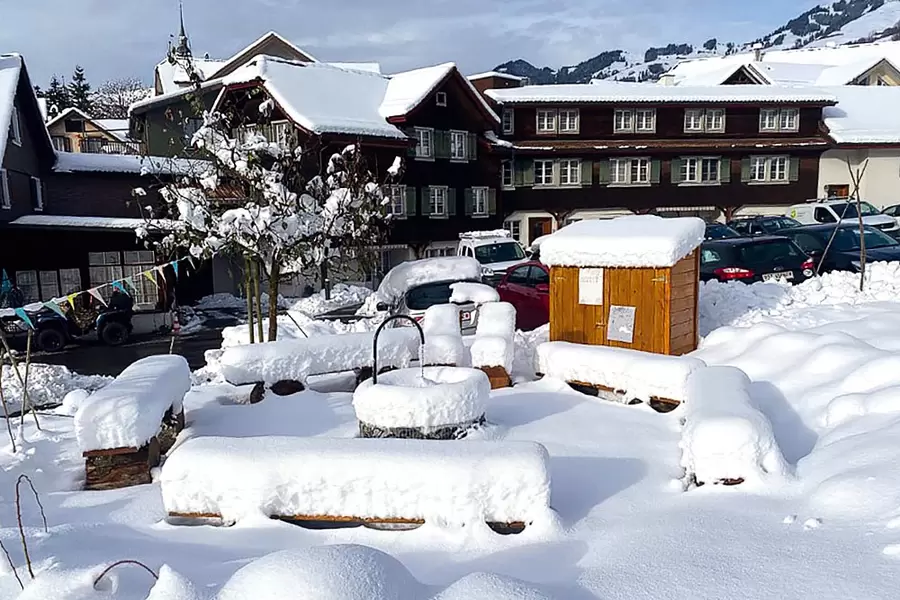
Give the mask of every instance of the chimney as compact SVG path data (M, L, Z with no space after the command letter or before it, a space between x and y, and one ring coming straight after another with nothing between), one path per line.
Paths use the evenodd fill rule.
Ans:
M754 61L758 62L762 61L764 56L763 45L760 43L756 43L751 47L754 52Z

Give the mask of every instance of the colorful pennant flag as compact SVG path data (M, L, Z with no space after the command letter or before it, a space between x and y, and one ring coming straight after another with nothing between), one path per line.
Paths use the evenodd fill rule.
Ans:
M44 307L52 311L64 319L67 318L66 315L55 301L51 301L44 303Z
M114 289L126 295L131 295L125 288L122 284L121 281L114 281L110 284Z
M25 322L30 329L34 329L34 325L31 319L23 308L15 308L14 310L16 315L23 321Z
M123 280L126 285L129 286L132 291L136 293L137 289L134 281L133 276L128 276L130 277L127 277Z
M99 301L104 307L108 306L108 305L99 292L100 287L104 287L105 286L101 286L96 288L92 288L87 290L89 294Z
M66 299L73 310L75 309L74 300L76 298L82 293L80 292L75 292L77 293L72 293L67 296Z
M145 271L140 274L143 276L154 284L157 285L157 280L155 276L153 274L153 270L148 270L150 271Z
M174 270L176 278L176 281L179 277L179 261L177 260L170 263L171 264Z
M6 293L12 290L12 285L8 277L6 270L4 269L2 272L2 279L0 279L0 293Z
M197 270L197 267L194 256L189 256L188 259L192 269L195 271Z

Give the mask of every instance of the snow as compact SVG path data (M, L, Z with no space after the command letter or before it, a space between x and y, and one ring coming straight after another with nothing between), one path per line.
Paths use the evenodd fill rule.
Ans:
M279 341L226 347L219 360L219 366L226 381L236 385L264 382L269 385L285 380L304 382L311 375L342 372L373 365L373 332L317 336L308 339L292 339ZM418 332L410 328L385 329L379 337L379 368L386 365L405 366L417 356L420 343Z
M682 449L682 467L700 483L713 483L725 480L741 480L750 485L761 485L771 478L783 477L789 470L776 440L770 422L754 405L750 394L751 381L742 371L733 367L708 367L696 370L689 376L683 411L684 426L680 445Z
M476 231L472 231L461 233L459 236L460 239L486 240L491 240L500 238L505 239L511 239L511 233L505 229L496 229L498 230Z
M574 223L559 230L540 244L541 261L548 266L594 267L670 267L689 254L704 241L705 223L700 219L692 217L666 218L650 215L638 215L599 220L586 220Z
M156 435L160 428L161 421L170 407L175 414L181 412L183 398L191 386L190 372L187 361L179 355L158 355L139 360L129 366L112 382L89 397L80 407L75 415L75 430L80 449L84 452L107 449L140 448Z
M296 516L305 515L388 519L400 518L461 524L487 522L544 521L549 520L550 482L547 451L537 443L472 441L454 442L396 439L358 439L294 438L271 436L254 438L201 437L188 440L171 452L160 475L163 502L168 513L220 514L226 522L273 515Z
M158 579L149 593L146 600L203 600L205 596L201 596L193 584L182 575L167 565L163 565L160 569L158 575Z
M526 78L503 72L495 71L491 71L470 75L467 78L471 81L475 81L479 79L490 78L499 78L517 81L522 81Z
M343 69L352 70L363 71L376 74L382 74L380 63L374 62L328 62L327 64L334 67Z
M377 74L338 68L319 63L294 62L267 56L260 56L223 79L226 86L260 82L291 120L314 134L333 133L401 139L407 138L397 127L386 122L378 110L388 86L388 79Z
M499 295L493 287L484 284L471 282L457 282L450 285L452 292L450 301L454 303L473 303L477 306L485 304L499 301Z
M433 600L553 600L550 596L521 581L491 573L473 573L459 580L437 595Z
M405 116L435 92L441 84L457 70L455 63L446 63L399 73L390 76L390 81L380 107L380 114L386 119ZM499 117L487 103L482 96L472 85L469 79L461 78L474 100L479 103L485 112L499 123Z
M516 313L516 309L512 304L505 302L498 302L486 304L479 309L479 317L476 329L476 337L487 336L495 336L508 339L512 339L515 333Z
M2 165L11 129L11 123L12 113L17 92L20 74L23 69L24 62L21 56L17 54L0 54L0 163Z
M480 370L458 367L437 367L399 369L379 375L377 384L370 379L362 383L354 392L353 405L359 421L384 428L420 428L429 429L471 423L485 414L485 404L490 393L490 383L486 375Z
M318 315L341 308L363 303L373 293L371 289L359 286L340 283L333 286L330 300L326 300L324 290L319 291L306 298L299 299L290 306L291 311L300 312L310 316Z
M460 324L460 311L459 306L452 304L430 306L425 312L421 324L425 337L425 342L422 359L425 365L439 365L466 366L468 362L468 355L462 339Z
M624 393L626 400L633 399L648 401L654 397L679 401L686 399L689 378L693 372L705 366L703 361L687 356L680 357L655 354L620 348L582 345L565 342L548 342L538 346L538 373L567 382L579 382L602 386Z
M54 172L61 173L92 172L105 173L122 173L148 175L186 175L197 174L208 168L210 163L202 160L152 156L76 153L57 151Z
M474 258L457 256L431 258L405 262L398 265L387 273L376 291L377 299L382 302L392 305L399 301L410 289L430 283L472 281L481 282L481 265Z
M67 395L74 391L95 391L106 385L113 378L102 376L86 376L75 373L64 366L44 364L35 362L31 364L29 369L28 390L30 403L39 406L44 406L63 403ZM0 385L3 389L5 399L11 410L16 410L22 403L22 387L11 366L4 364L0 369ZM19 363L20 374L24 377L25 371L24 360Z
M109 217L96 217L76 216L32 214L21 216L12 221L10 225L33 227L52 227L75 228L134 230L151 226L162 230L171 229L176 225L174 221L162 219L155 219L149 220L137 218Z
M181 92L192 83L184 68L178 64L173 64L164 59L156 67L155 71L162 88L162 95L168 95ZM227 62L223 60L192 58L192 66L203 82L207 80ZM160 98L156 95L155 99Z
M516 310L513 305L506 302L487 303L480 308L475 340L471 347L472 365L478 367L503 367L508 373L512 373L515 354L515 336Z
M838 99L838 105L824 108L824 121L829 130L829 135L834 141L844 144L893 144L900 143L900 117L894 109L900 102L900 88L888 86L847 86L838 88L828 88Z

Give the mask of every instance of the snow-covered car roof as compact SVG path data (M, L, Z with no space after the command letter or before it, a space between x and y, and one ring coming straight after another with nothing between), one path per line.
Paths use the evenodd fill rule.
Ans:
M390 303L396 302L411 289L418 286L445 281L462 281L481 280L481 264L473 258L461 256L449 256L424 259L402 263L389 271L376 292L379 300Z

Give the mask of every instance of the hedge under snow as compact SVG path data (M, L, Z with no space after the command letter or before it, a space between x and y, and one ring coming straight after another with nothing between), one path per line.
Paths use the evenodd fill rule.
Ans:
M458 524L481 522L528 522L549 518L550 487L549 458L544 446L530 442L458 441L449 442L399 439L348 439L267 437L247 438L198 437L179 445L165 461L160 477L163 502L168 513L217 514L230 521L261 516L320 516L382 519L399 518Z
M225 349L218 361L222 374L228 382L237 385L263 382L269 385L285 380L304 381L312 375L347 371L373 365L373 332L318 336L306 339L297 339L230 347ZM379 337L379 367L387 366L404 367L417 357L420 344L419 333L413 328L384 329Z
M652 397L680 401L686 399L688 378L695 371L706 366L701 360L685 356L670 356L612 347L583 345L566 342L547 342L537 347L537 372L547 376L569 382L577 382L606 387L624 393L626 400L635 399L649 401Z
M699 483L713 483L724 480L742 480L752 483L759 483L772 476L784 476L789 470L776 439L769 419L755 407L749 392L751 381L743 371L734 367L704 367L690 374L684 405L684 424L680 444L682 451L682 464L688 475L694 474Z
M114 381L85 399L75 414L75 432L81 452L107 449L130 448L140 448L158 433L163 417L170 408L176 413L182 412L182 400L191 387L191 373L186 359L178 355L158 355L139 360L129 366Z

